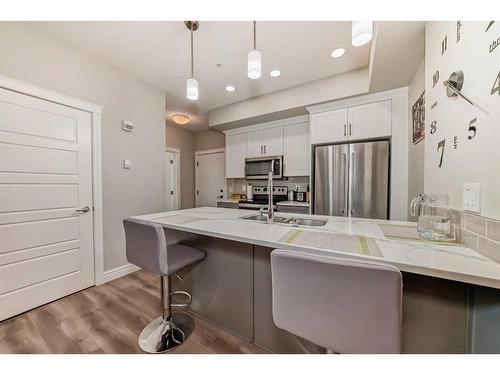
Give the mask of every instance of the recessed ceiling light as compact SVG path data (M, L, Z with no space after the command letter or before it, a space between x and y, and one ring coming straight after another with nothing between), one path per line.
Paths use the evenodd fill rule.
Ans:
M352 21L352 46L358 47L368 43L372 39L373 33L373 21Z
M331 53L331 57L336 58L340 57L345 54L345 49L343 48L335 48Z
M270 73L270 76L274 78L276 78L280 76L281 75L281 71L277 69L273 69Z
M227 85L225 88L226 91L230 92L234 92L236 89L235 87L231 85Z
M173 114L171 117L172 121L177 124L180 125L186 125L190 122L190 118L188 115L184 114Z

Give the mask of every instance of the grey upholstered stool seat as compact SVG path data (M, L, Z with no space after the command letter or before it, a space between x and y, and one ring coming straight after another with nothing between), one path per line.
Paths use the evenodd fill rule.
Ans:
M129 262L138 266L147 271L161 275L161 292L163 315L148 324L143 330L139 338L139 345L142 350L151 353L160 353L168 351L183 343L192 331L194 324L193 320L189 315L182 313L171 313L171 307L179 306L170 302L172 294L182 293L188 296L190 303L191 297L187 292L171 292L171 276L188 266L204 259L205 255L204 251L180 244L167 245L165 231L161 225L129 218L123 221L126 238L126 254Z
M390 265L379 264L357 259L324 255L315 255L286 250L274 250L271 254L272 282L272 298L273 318L276 326L296 335L337 353L397 353L401 352L402 334L402 276L398 269Z

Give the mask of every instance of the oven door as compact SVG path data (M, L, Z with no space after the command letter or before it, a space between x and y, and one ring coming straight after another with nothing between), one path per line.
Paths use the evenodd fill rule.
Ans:
M245 175L246 179L267 179L269 171L273 172L273 179L282 179L282 157L276 157L270 158L264 157L266 158L247 158L245 165Z

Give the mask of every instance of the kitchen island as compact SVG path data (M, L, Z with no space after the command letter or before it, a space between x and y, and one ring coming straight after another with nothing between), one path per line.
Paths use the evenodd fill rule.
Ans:
M403 302L404 322L403 350L408 353L423 352L473 352L472 341L491 339L486 332L474 332L475 290L487 290L488 296L495 295L500 287L500 264L458 243L439 243L420 240L414 223L392 221L310 215L299 215L303 218L328 220L324 226L294 226L286 224L259 222L245 218L255 215L255 211L203 207L199 208L146 215L135 217L160 224L166 229L168 243L186 242L205 251L208 257L188 272L179 288L191 290L193 297L191 308L193 312L247 339L276 352L320 352L324 350L274 327L271 313L271 283L269 255L274 248L360 258L395 265L403 272L404 292ZM284 213L276 216L291 216Z

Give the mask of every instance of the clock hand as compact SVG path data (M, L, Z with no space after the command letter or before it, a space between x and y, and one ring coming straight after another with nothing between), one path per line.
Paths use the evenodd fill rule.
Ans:
M455 94L461 97L465 100L472 105L474 105L474 103L468 98L459 91L449 80L445 80L444 82L443 80L443 85L448 88L452 90Z

